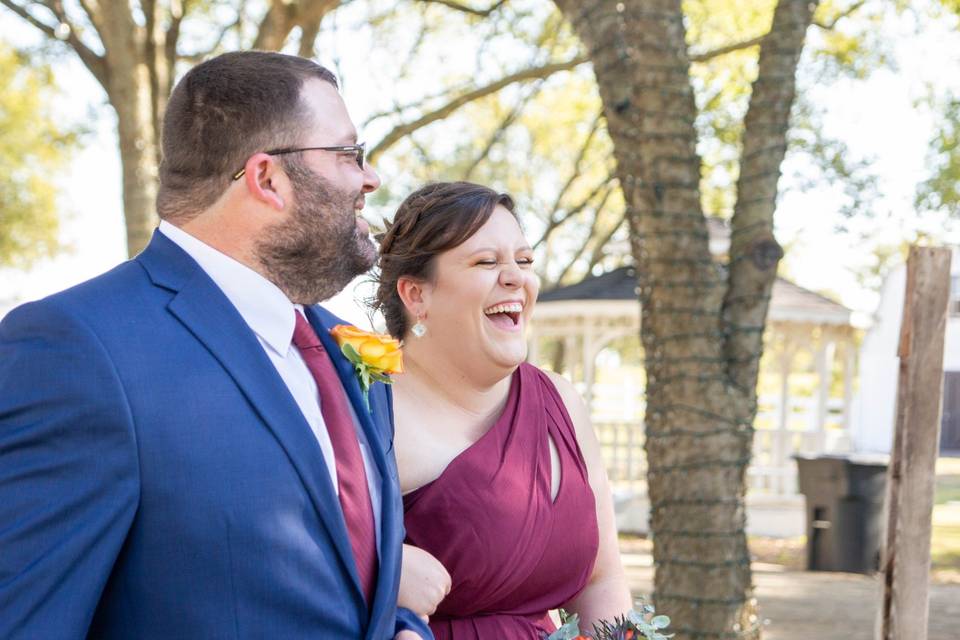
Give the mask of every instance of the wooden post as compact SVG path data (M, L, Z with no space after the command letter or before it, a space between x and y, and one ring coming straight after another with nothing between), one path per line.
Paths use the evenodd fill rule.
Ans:
M938 452L943 376L944 342L949 291L951 251L942 248L912 247L907 264L906 292L898 353L900 360L895 433L888 474L888 517L883 562L884 577L879 629L879 640L923 640L927 639L931 528L935 475L935 465Z

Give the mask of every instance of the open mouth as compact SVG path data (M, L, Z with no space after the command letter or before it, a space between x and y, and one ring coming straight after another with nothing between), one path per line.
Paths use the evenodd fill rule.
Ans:
M514 330L519 326L523 305L517 301L513 303L506 303L495 305L483 311L486 317L496 326L502 329L509 330Z

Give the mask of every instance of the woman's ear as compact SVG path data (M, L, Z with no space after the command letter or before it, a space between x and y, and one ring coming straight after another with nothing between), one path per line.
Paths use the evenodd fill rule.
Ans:
M400 277L397 282L397 292L408 313L413 317L420 318L426 317L426 313L429 299L429 285L422 281L408 277Z

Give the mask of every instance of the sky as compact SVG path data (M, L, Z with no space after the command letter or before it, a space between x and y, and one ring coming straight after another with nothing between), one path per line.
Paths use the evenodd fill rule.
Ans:
M946 222L930 214L918 220L912 209L915 185L926 176L927 146L935 124L934 117L915 103L934 85L938 90L953 89L960 96L960 73L949 74L944 70L960 68L960 33L955 24L933 24L918 34L908 15L885 25L886 37L893 44L895 68L878 70L866 81L848 80L824 89L813 89L813 100L825 109L825 133L844 140L855 157L872 158L872 169L880 176L881 196L873 218L853 221L850 226L883 242L896 244L908 228L928 227L946 241L960 242L960 234L945 231ZM26 271L0 270L0 307L45 296L106 271L126 258L121 209L119 156L116 150L115 118L99 87L75 58L66 56L56 64L62 98L54 108L65 121L84 123L93 130L66 172L57 181L61 190L62 238L67 251ZM826 188L811 192L790 191L782 197L776 216L776 237L789 249L782 272L804 287L832 293L844 304L866 316L877 306L877 294L856 282L855 270L872 260L868 248L835 231L840 195ZM344 88L345 99L357 124L370 115L362 106L375 104L368 93L377 89L357 81L364 76L362 55L351 57L341 50L341 63L348 81ZM8 12L0 11L0 38L17 45L30 44L35 36ZM350 321L367 324L365 316L351 301L360 294L349 289L328 305ZM374 212L374 216L390 217L392 211ZM427 78L423 91L432 92Z

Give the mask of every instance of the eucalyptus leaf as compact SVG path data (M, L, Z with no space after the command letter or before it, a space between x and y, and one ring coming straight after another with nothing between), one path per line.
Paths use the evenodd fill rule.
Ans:
M580 635L580 631L578 623L578 617L574 614L569 620L549 636L548 636L546 640L572 640Z
M651 619L650 623L654 628L659 629L667 628L670 624L670 618L665 615L658 615Z

